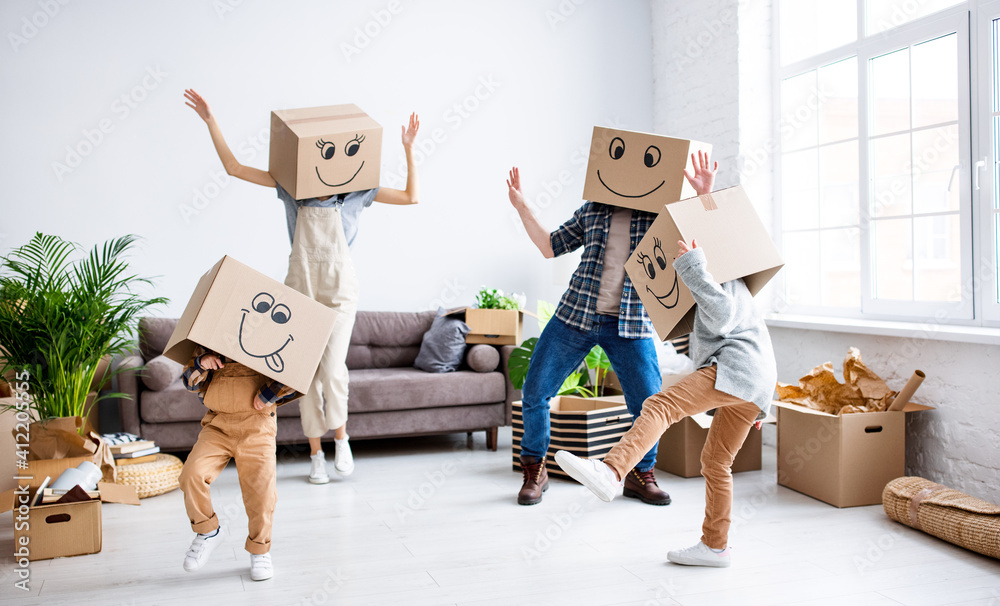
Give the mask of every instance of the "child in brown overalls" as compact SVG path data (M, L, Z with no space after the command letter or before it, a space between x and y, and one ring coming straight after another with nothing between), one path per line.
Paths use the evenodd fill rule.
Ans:
M235 459L245 508L249 521L245 548L251 555L251 578L256 581L272 578L273 570L269 552L273 514L276 502L276 407L297 398L299 393L247 367L199 346L182 373L183 384L190 391L196 391L208 410L201 422L202 430L186 461L179 480L192 529L197 533L184 561L184 570L195 571L202 567L212 551L222 540L220 523L212 507L210 486L231 459Z

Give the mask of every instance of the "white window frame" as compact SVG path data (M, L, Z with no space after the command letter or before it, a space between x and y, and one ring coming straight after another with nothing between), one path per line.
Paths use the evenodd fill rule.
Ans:
M781 84L784 79L856 56L859 82L859 102L858 115L861 263L861 300L857 308L810 307L786 303L783 273L775 291L775 313L792 317L840 317L848 321L855 318L861 326L867 321L913 322L992 327L1000 326L1000 306L982 294L995 287L996 273L983 276L981 259L992 259L993 241L992 223L983 219L992 217L992 192L996 185L985 173L980 175L981 190L973 192L973 157L995 159L989 147L992 139L980 136L990 126L981 122L987 114L976 109L985 102L988 108L991 91L989 17L1000 11L1000 0L972 0L881 33L865 37L866 1L858 0L858 39L852 43L785 66L780 64L780 2L773 3L773 69L772 96L776 115L781 116ZM869 59L953 32L958 36L959 76L959 135L961 141L959 183L962 188L959 216L961 235L961 275L964 296L962 303L876 300L872 296L873 280L870 249L870 226L867 221L871 188L867 133L870 108L866 101L869 84ZM775 198L774 231L779 248L783 245L781 185L781 148L780 123L774 122L773 139L777 144L774 167Z
M998 288L995 253L996 249L994 226L994 201L1000 193L1000 185L996 180L997 161L992 119L994 91L1000 90L1000 83L996 82L995 62L1000 62L1000 58L993 55L992 25L994 20L1000 20L1000 0L992 0L980 4L974 13L973 28L975 39L972 55L973 68L978 77L978 90L973 99L973 124L977 124L972 133L973 157L972 163L973 181L974 221L980 227L977 231L979 245L976 250L976 278L981 285L977 292L976 305L985 324L1000 327L1000 307L995 294Z

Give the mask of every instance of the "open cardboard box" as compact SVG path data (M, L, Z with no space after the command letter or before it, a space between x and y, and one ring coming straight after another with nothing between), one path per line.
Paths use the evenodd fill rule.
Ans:
M101 503L140 504L135 487L102 482L98 484L99 499L72 503L29 506L35 499L38 487L26 485L0 494L0 513L13 510L15 557L25 557L30 561L99 553L102 547L102 526Z
M701 142L648 133L599 127L594 127L584 186L583 198L590 201L656 213L662 212L664 205L696 195L695 191L683 176L684 169L694 172L690 154L700 151L711 152L712 146Z
M534 313L522 310L483 309L469 307L453 310L446 315L460 316L464 314L464 320L471 330L466 337L466 344L518 345L522 342L523 320L525 315L537 317Z
M632 424L632 417L626 405L624 395L589 398L574 396L555 396L550 402L550 444L546 456L549 475L568 478L555 461L554 456L557 450L566 450L582 458L603 458L630 428ZM523 424L520 401L514 401L512 410L513 426L512 454L514 471L520 472L520 444L523 433Z
M900 411L843 414L838 416L814 410L797 404L774 401L777 412L777 476L779 484L838 507L847 507L882 504L882 491L889 481L905 475L905 414L934 409L911 401Z
M701 413L683 419L666 430L660 440L657 453L656 468L681 477L688 478L701 476L701 454L705 444L713 418L706 413ZM731 467L732 473L762 469L762 432L755 428L751 428ZM763 422L770 423L776 422L776 417L769 415Z
M653 223L626 263L626 270L660 338L666 340L690 333L693 328L695 302L689 290L679 278L672 265L677 253L678 239L690 243L694 238L706 256L708 271L716 282L721 283L742 278L751 294L756 295L783 266L783 262L767 231L742 187L739 186L667 204Z
M184 365L189 361L197 345L201 345L240 363L303 394L309 391L320 360L332 332L337 312L226 255L214 265L199 281L165 348L164 356Z

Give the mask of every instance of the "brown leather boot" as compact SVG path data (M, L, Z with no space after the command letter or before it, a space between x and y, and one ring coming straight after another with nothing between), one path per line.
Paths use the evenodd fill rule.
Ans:
M522 468L523 484L518 494L517 501L519 505L533 505L539 503L542 499L542 493L548 489L548 475L544 458L540 459L529 456L520 456L520 463Z
M626 475L623 492L623 496L640 499L644 503L661 506L671 504L671 498L669 494L659 489L652 470L641 472L636 468L634 468Z

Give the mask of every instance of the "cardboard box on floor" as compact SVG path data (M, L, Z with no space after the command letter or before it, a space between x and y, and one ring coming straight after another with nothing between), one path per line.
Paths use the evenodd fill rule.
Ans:
M694 172L690 154L700 151L711 152L712 146L701 142L641 132L594 127L582 198L591 201L656 213L661 213L665 205L697 194L682 174L685 169Z
M27 506L36 496L37 486L29 488L10 490L0 495L0 513L13 510L15 555L33 561L97 553L102 549L102 503L140 504L134 487L103 482L98 484L99 499L74 503ZM22 507L27 507L27 513L23 513Z
M911 402L901 411L832 415L795 404L775 401L778 421L777 474L779 484L838 507L848 507L881 504L883 488L892 480L905 475L905 421L907 413L929 410L933 408Z
M269 174L296 200L371 189L379 186L381 155L382 127L354 104L338 105L273 111L271 115L271 128L269 158Z
M303 394L309 391L315 373L332 331L337 312L227 256L212 267L199 281L165 348L164 355L182 364L189 362L196 345L201 345L240 363Z
M665 340L691 333L693 326L695 302L689 290L671 265L677 254L678 239L689 243L694 239L706 255L708 271L716 282L721 283L742 278L753 296L784 266L781 257L742 187L738 186L702 196L667 204L626 263L626 270L660 339Z
M580 457L602 459L630 428L632 424L632 418L626 406L624 396L609 396L593 398L586 398L575 396L557 396L550 401L550 445L546 455L548 474L568 478L555 461L554 456L557 450L566 450ZM520 445L523 434L522 405L520 401L514 401L512 411L513 424L512 457L513 471L520 472Z
M518 345L522 342L523 320L525 315L536 317L533 313L523 310L482 309L469 307L453 310L445 315L464 316L464 320L471 330L466 337L466 344Z

